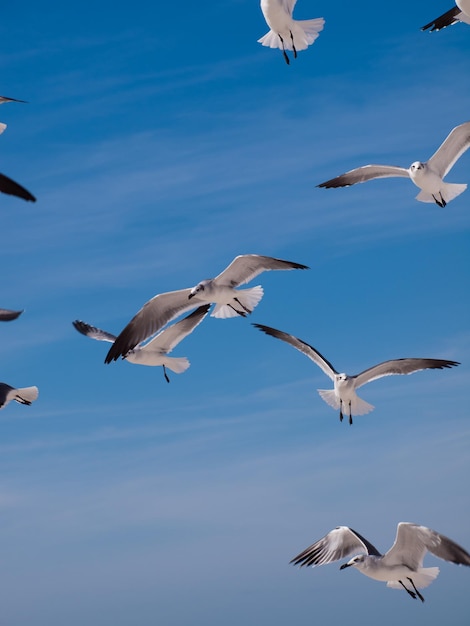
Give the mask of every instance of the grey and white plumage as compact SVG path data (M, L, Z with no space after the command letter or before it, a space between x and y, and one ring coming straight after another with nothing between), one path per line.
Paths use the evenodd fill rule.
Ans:
M291 50L294 54L294 58L297 58L297 52L305 49L316 40L324 26L325 20L321 18L306 20L295 20L292 16L295 4L297 0L261 0L261 9L264 17L271 30L257 41L264 46L281 49L286 63L291 64L286 50Z
M409 168L385 165L368 165L353 169L341 175L317 185L323 188L333 188L349 186L378 178L399 177L409 178L421 191L415 198L423 202L434 202L442 207L467 189L467 184L456 184L443 182L444 178L456 162L470 146L470 121L453 128L441 145L427 162L414 161Z
M23 312L23 310L19 310L19 311L0 308L0 321L11 321L17 319Z
M23 388L15 388L5 383L1 382L0 385L0 409L4 408L9 402L14 400L19 403L27 405L31 405L32 402L38 398L38 388L34 386Z
M429 30L430 32L437 31L454 24L461 22L468 24L470 24L470 0L456 0L456 6L437 18L433 20L421 28L421 30Z
M146 344L139 344L124 357L129 362L142 365L153 366L162 366L165 379L169 382L169 378L166 371L166 367L176 373L182 373L191 365L186 357L168 357L169 353L202 322L210 307L210 303L199 307L188 316L176 323L167 327L161 331ZM96 340L114 343L116 336L79 320L75 320L73 324L77 331L84 335Z
M291 564L303 566L315 566L331 563L354 554L358 555L341 565L340 570L353 566L363 574L375 580L387 582L387 586L396 589L404 588L412 598L424 601L423 595L417 590L431 584L439 573L439 567L423 568L424 555L428 552L441 559L460 565L470 566L470 554L451 539L429 528L412 523L399 522L395 542L389 550L383 555L361 535L347 526L336 527L321 539L307 548L291 560Z
M460 363L448 360L423 358L405 358L386 361L367 369L360 373L352 376L337 372L333 365L314 348L297 337L276 329L260 324L252 324L267 334L286 342L310 358L334 383L334 390L318 390L319 394L326 403L340 411L340 420L343 421L343 412L349 416L349 424L353 424L352 415L362 415L372 411L375 407L361 399L356 393L356 389L366 384L383 377L393 375L404 375L427 369L443 369L459 365Z
M135 346L155 333L167 323L179 315L203 303L216 303L211 316L221 318L240 316L244 317L252 312L263 296L263 288L259 286L242 290L236 289L239 285L245 284L264 271L275 270L308 269L306 265L266 256L250 254L237 256L224 271L214 278L201 281L195 287L159 294L148 301L132 319L119 335L106 356L105 364L127 355Z

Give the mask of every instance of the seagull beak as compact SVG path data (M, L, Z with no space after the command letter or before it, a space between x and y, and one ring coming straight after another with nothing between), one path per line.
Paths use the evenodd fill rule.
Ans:
M340 566L340 570L342 570L350 566L351 565L348 561L348 563L345 563Z
M188 296L188 299L190 299L194 297L195 293L191 292Z

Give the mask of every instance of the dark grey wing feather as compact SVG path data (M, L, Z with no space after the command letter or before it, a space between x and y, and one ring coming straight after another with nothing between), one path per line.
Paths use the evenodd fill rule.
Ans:
M191 288L159 294L147 302L120 333L111 347L105 359L105 364L124 356L136 346L153 335L170 321L185 311L196 308L201 302L196 296L189 300Z
M23 310L17 311L4 309L0 309L0 321L10 321L18 318L23 312Z
M320 184L316 187L327 188L335 188L354 185L354 184L366 182L373 179L389 177L410 177L407 169L398 166L376 165L366 165L349 171L341 175Z
M434 20L420 28L423 31L430 29L430 32L437 31L446 27L454 24L459 21L458 16L460 14L460 10L458 7L454 7Z
M105 341L113 343L117 337L112 334L90 325L80 320L76 320L72 322L77 331L84 335L99 341Z
M36 199L30 192L10 178L0 173L0 191L6 194L15 196L23 199L29 201L35 202Z
M450 368L459 365L459 362L439 359L415 358L402 358L404 359L389 360L367 369L354 377L356 382L355 388L358 388L365 384L382 377L392 375L404 375L427 369L439 369Z
M234 287L247 283L255 277L265 271L274 270L309 269L306 265L262 255L249 254L247 255L239 255L231 262L229 266L214 279L219 284L228 285Z
M349 527L341 526L331 531L324 537L307 548L291 560L290 563L302 566L311 566L327 564L349 556L352 554L363 553L371 555L381 556L379 552L374 546L358 533Z
M8 102L12 102L27 103L27 101L22 100L14 98L4 96L0 96L0 104L2 104Z
M13 387L5 383L1 382L0 385L0 408L5 404L7 397L8 393L14 389Z
M253 325L267 334L282 340L288 343L309 357L313 362L319 366L322 370L330 379L334 380L334 376L338 373L329 361L324 357L314 348L308 344L294 336L279 330L260 324L254 323Z

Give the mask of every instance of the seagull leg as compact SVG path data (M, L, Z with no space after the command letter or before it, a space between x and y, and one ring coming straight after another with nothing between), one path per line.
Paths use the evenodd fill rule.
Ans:
M433 193L432 196L434 200L439 207L443 208L446 206L446 202L445 201L442 197L442 195L440 192L441 200L437 199L436 196L435 197Z
M165 365L163 363L163 370L164 376L168 384L170 381L170 380L167 374Z
M234 300L243 308L246 313L251 314L252 311L250 310L242 304L242 302L236 297L234 297Z
M342 399L340 399L340 412L339 416L341 423L343 420L342 403Z
M293 50L294 54L294 58L297 58L297 51L294 43L294 39L292 31L290 31L290 35L292 43Z
M349 402L349 424L352 425L353 423L351 411L351 399Z
M416 594L412 591L409 590L400 579L399 581L398 581L409 595L414 599L416 599Z
M284 43L284 41L281 35L278 33L282 46L282 50L284 58L287 64L289 65L290 63L289 59L285 50Z
M442 204L442 208L444 208L446 205L447 204L442 195L442 192L440 192L440 196Z
M243 317L246 317L247 315L244 311L240 311L238 310L233 306L232 306L229 302L227 306L228 306L234 310L237 314Z
M424 598L422 595L418 590L415 585L413 580L409 577L407 577L408 579L411 583L416 594L422 602L424 602Z

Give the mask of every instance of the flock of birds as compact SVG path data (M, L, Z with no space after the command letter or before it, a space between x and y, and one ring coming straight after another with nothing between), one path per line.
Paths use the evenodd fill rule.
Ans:
M238 255L216 278L203 280L193 287L158 294L146 302L117 336L79 320L72 322L77 331L90 338L111 343L104 363L110 363L121 358L138 365L162 366L165 379L169 382L167 369L181 374L190 366L187 357L169 357L170 352L205 319L214 304L211 316L225 319L238 316L247 317L264 296L261 285L243 289L238 289L263 272L273 270L305 270L310 268L299 263L255 254ZM439 567L423 568L423 560L426 552L453 563L470 566L470 554L450 539L424 526L402 522L398 526L394 545L383 555L366 539L349 527L339 526L294 557L291 563L302 566L318 566L357 554L339 568L354 567L370 578L386 582L389 587L405 590L412 598L425 601L419 589L426 587L438 576ZM443 207L467 188L466 184L447 183L442 181L459 158L470 146L470 120L454 128L427 162L415 161L409 168L370 164L353 169L318 185L323 188L344 187L378 178L391 177L409 178L421 190L416 199ZM385 376L410 374L421 370L451 368L460 364L456 361L428 358L404 358L385 361L352 376L339 372L312 346L291 334L260 324L253 325L261 331L289 344L312 360L333 381L334 389L318 390L323 400L339 412L340 421L346 415L351 426L354 416L370 412L374 407L360 398L355 391L362 386ZM323 18L299 21L291 17L297 0L261 0L261 8L270 31L257 41L263 45L281 50L286 63L291 64L287 50L296 58L298 51L304 50L316 40L325 23ZM456 6L424 26L422 30L436 31L459 22L470 24L470 0L456 0ZM38 387L15 388L5 383L0 383L0 409L13 400L29 406L38 396ZM0 191L30 201L37 200L30 192L7 176L0 174ZM17 319L22 311L0 309L0 323ZM25 101L0 96L0 103ZM187 311L193 311L177 322L168 324ZM0 122L0 134L7 126Z

